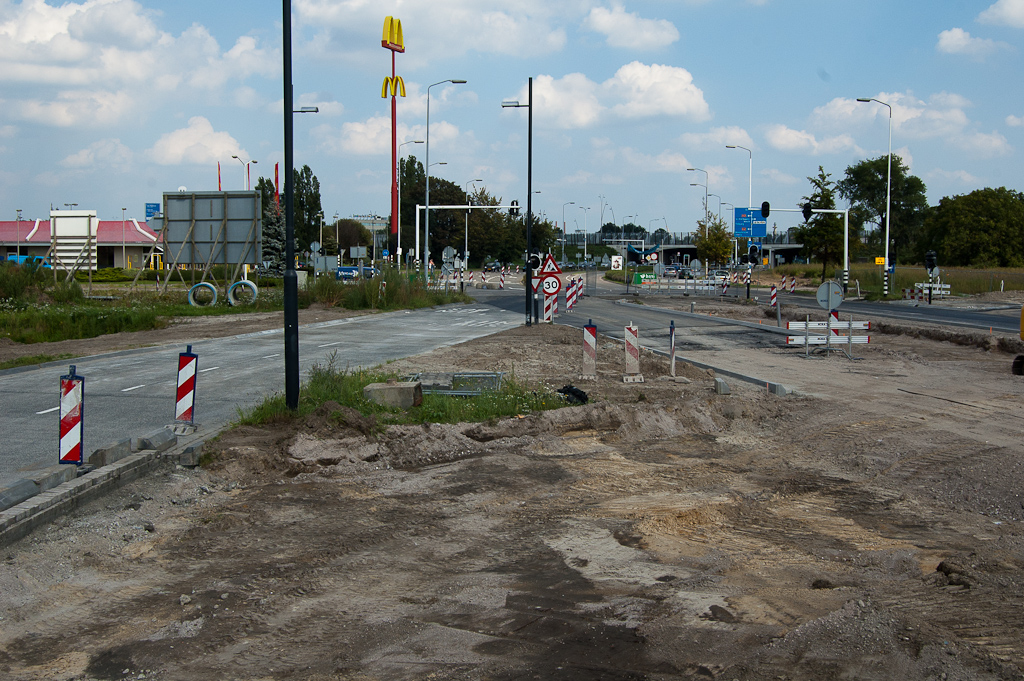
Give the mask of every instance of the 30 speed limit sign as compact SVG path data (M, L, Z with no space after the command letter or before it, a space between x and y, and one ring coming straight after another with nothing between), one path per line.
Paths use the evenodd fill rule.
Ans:
M555 295L560 291L562 283L560 278L554 275L550 275L543 278L542 283L542 288L545 295Z

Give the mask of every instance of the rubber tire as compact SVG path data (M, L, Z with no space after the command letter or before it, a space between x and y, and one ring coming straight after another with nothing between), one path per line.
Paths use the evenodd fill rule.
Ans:
M1024 355L1017 355L1013 361L1011 372L1014 375L1020 376L1024 375Z
M188 293L188 301L191 306L201 307L207 305L211 306L216 304L218 296L216 288L211 284L207 282L202 282L191 287ZM195 298L195 293L201 289L207 289L211 292L213 297L211 302L207 304L198 303Z
M242 303L237 299L236 292L239 286L244 286L252 290L252 303L255 303L258 296L258 288L252 281L246 280L241 280L234 283L228 288L227 299L230 306L237 306L249 303Z

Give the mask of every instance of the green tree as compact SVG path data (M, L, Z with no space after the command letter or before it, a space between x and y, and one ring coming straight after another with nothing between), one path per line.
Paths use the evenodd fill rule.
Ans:
M940 265L958 265L982 267L1020 267L1024 265L1024 193L1002 187L997 189L987 188L976 190L969 194L943 198L927 217L925 230L928 236L928 245L937 252Z
M720 264L727 262L732 251L732 235L726 221L716 215L708 215L706 219L698 220L694 241L697 248L697 256L707 264L716 263Z
M873 224L876 228L869 233L869 244L874 254L882 255L884 244L888 166L888 156L882 156L878 158L865 160L847 167L844 178L835 184L838 193L851 204L851 241L857 244L856 233L864 222ZM928 206L925 183L919 178L909 174L909 169L899 156L893 156L890 201L891 206L890 237L897 252L909 255L920 255L919 243L923 235L922 229Z
M408 254L411 248L415 248L416 230L416 205L425 205L425 174L423 166L415 156L411 155L399 160L400 206L401 242L404 253ZM397 252L397 243L389 242L390 246Z
M338 253L347 259L350 247L364 246L369 248L373 242L372 234L363 224L356 220L348 218L343 218L324 228L326 243L328 240L327 236L330 232L331 240L337 244L338 251L326 251L330 255Z
M255 189L261 193L262 260L267 263L269 272L278 275L283 274L285 267L285 225L284 216L280 206L274 200L275 193L273 183L269 178L259 177Z
M304 165L301 170L293 169L294 185L294 224L296 243L299 250L307 250L311 242L319 239L320 223L322 211L319 181L308 165Z
M844 234L843 221L841 215L830 213L819 213L813 215L805 224L795 229L797 240L803 244L803 253L822 262L822 279L824 280L828 264L838 263L843 250L843 238ZM821 209L835 209L836 184L830 180L831 175L826 173L820 165L818 175L808 177L813 189L811 195L803 198L811 207Z

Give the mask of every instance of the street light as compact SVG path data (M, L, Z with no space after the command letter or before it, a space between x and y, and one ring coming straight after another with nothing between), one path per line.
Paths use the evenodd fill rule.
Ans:
M584 241L584 264L587 260L587 235L588 237L587 228L587 222L588 212L590 209L590 207L578 206L579 209L584 210L585 214Z
M460 290L464 293L465 283L465 270L468 269L468 221L470 210L471 209L467 208L465 223L464 252L462 260L462 275L460 278ZM468 187L471 183L478 182L483 182L480 178L466 181L465 185L466 205L470 206L470 200L468 194Z
M889 248L890 220L891 206L890 202L891 196L891 160L892 138L892 107L887 103L875 98L857 98L857 102L868 103L874 101L887 107L889 115L889 142L888 157L887 180L886 215L886 219L884 265L887 273L889 268ZM884 279L884 295L888 295L888 275Z
M398 228L397 232L396 255L396 260L400 272L401 269L402 252L401 245L401 212L400 208L401 202L401 180L400 176L397 185L398 212L397 221ZM420 144L425 142L420 140L414 140L401 143L398 146L399 158L401 158L401 147L407 144Z
M748 172L748 209L753 207L752 204L752 151L745 147L738 145L726 145L726 149L742 149L748 151L749 160L748 161L749 165Z
M530 303L532 288L532 269L529 265L529 258L532 253L532 129L533 112L532 107L533 78L531 76L528 80L528 103L524 105L515 100L507 100L502 102L502 108L519 108L524 107L528 108L528 128L527 209L526 224L527 258L525 271L526 321L527 326L531 326L531 320L537 321L538 311L535 304L532 317L530 311ZM533 298L536 302L536 293Z
M565 210L565 206L570 205L575 205L575 201L564 202L562 207L563 213L563 219L562 223L563 227L562 244L561 261L564 262L565 260L565 249L566 231Z
M707 202L708 195L707 191L708 189L707 185L709 184L709 175L707 171L703 169L697 168L688 168L687 171L694 171L701 172L705 174L705 185L699 185L691 183L691 186L705 186L705 201L704 205L705 209L705 221L708 217L708 200Z
M232 155L231 157L239 161L243 166L243 184L246 190L250 190L250 184L249 165L259 163L256 160L244 161L237 155Z
M465 84L467 81L463 79L446 79L432 84L427 87L426 108L425 163L427 170L425 198L426 209L424 237L424 251L423 258L424 274L429 282L429 275L427 271L427 267L429 259L429 239L430 195L429 169L430 165L429 160L429 133L430 89L435 86L446 83L459 84Z
M718 210L718 217L721 218L721 206L722 202L721 200L721 196L713 193L709 193L708 195L709 197L713 196L717 198L719 203Z

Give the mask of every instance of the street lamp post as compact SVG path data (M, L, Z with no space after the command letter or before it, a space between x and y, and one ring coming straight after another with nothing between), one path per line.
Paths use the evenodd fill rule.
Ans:
M713 193L709 193L708 196L712 198L712 196L717 198L719 203L718 210L718 217L721 218L721 206L722 202L721 200L721 196Z
M874 101L887 107L889 115L889 139L887 177L886 218L884 265L887 274L889 270L889 253L891 198L891 167L892 145L892 109L891 105L875 98L857 98L858 102L866 103ZM884 279L884 295L888 296L888 274Z
M20 223L22 215L22 209L16 209L17 230L16 253L16 259L20 265Z
M397 203L398 207L397 224L396 261L400 272L401 269L402 252L401 245L401 176L397 181ZM419 144L425 142L420 140L414 140L401 143L398 145L399 159L401 154L401 147L407 144Z
M468 222L469 214L471 209L467 208L465 223L464 248L460 280L460 290L464 293L465 285L465 272L468 268ZM468 193L468 188L469 184L483 180L478 178L465 182L466 205L470 206L470 199Z
M237 155L231 155L232 158L237 160L243 165L243 185L246 190L250 189L250 184L249 165L258 163L256 160L244 161Z
M424 251L422 260L424 269L424 275L429 282L429 276L427 269L429 258L429 222L430 212L429 151L429 135L430 89L435 86L446 83L459 84L465 84L467 81L463 79L446 79L432 84L427 87L426 108L426 121L425 150L426 180L425 203L426 207L424 237Z
M705 174L705 183L702 185L691 183L691 186L704 186L705 190L705 201L704 205L705 209L705 220L709 219L708 218L708 193L709 175L707 171L703 169L697 168L688 168L687 171L694 171L701 172Z
M588 236L587 225L588 212L591 208L590 207L578 206L579 209L584 210L585 214L584 241L584 260L585 266L588 259L587 248L587 240Z
M529 262L529 258L532 254L532 140L533 136L532 131L533 110L532 105L533 79L531 76L528 80L528 103L524 105L515 100L505 101L501 104L502 108L517 108L526 107L528 111L528 119L527 200L526 232L527 250L527 259L525 271L526 325L531 326L531 319L537 322L538 312L536 303L531 317L530 304L532 289L532 269ZM533 293L535 302L537 296Z
M726 145L726 148L731 149L742 149L747 151L749 156L748 161L749 166L748 171L748 204L747 209L752 208L752 151L744 146L736 145Z
M562 225L563 229L562 240L562 246L561 259L563 263L565 260L565 249L566 231L565 210L565 206L570 205L575 205L574 201L564 202L562 207L563 213L563 218Z

